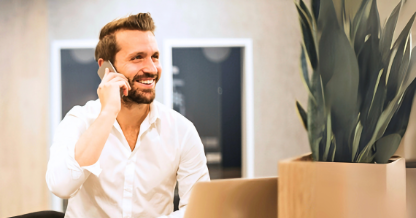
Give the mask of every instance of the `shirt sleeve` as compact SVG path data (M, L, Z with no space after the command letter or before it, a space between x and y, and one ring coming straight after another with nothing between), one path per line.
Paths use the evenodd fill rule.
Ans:
M101 171L99 161L90 166L81 167L75 159L74 156L76 143L82 134L88 128L84 120L72 114L68 114L60 123L56 131L50 151L50 158L48 164L46 176L46 181L49 189L52 193L61 198L69 198L74 196L91 173L98 177Z
M195 127L192 125L185 138L187 138L184 142L183 149L181 154L181 158L177 174L178 184L178 188L180 200L179 205L179 210L176 211L167 216L162 216L158 218L181 218L184 216L191 192L193 187L197 182L206 181L210 181L210 179L207 166L207 162L205 154L203 145Z

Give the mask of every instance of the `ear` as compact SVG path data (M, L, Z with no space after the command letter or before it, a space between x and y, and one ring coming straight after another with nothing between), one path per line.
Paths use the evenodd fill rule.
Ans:
M98 62L99 67L101 67L102 63L103 65L104 60L101 58L99 58L97 62Z

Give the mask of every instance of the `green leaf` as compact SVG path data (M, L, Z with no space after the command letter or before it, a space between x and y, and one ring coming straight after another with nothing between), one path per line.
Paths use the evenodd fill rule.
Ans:
M312 30L312 26L310 20L308 20L307 16L304 11L299 7L301 6L296 5L299 15L303 38L303 43L308 55L308 58L313 69L316 69L318 64L317 53Z
M296 106L298 114L306 130L308 126L307 119L307 114L305 110L303 108L297 100L296 102Z
M391 120L384 134L384 135L388 135L396 133L403 137L404 134L407 128L413 103L416 87L416 81L414 78L412 82L409 86L408 86L404 94L402 102L399 108L395 113L391 119Z
M403 41L407 39L409 35L415 19L416 13L413 14L413 15L406 25L395 42L393 46L393 48L396 47L398 47Z
M403 1L401 0L398 4L394 9L388 19L383 30L382 31L380 39L380 46L379 46L382 56L383 64L384 62L387 66L393 37L397 22L399 14Z
M389 159L393 156L397 149L401 141L402 137L398 134L392 134L383 137L376 142L376 146L377 150L376 151L375 161L380 164L387 163Z
M309 10L305 4L303 0L300 0L299 3L300 8L304 11L306 15L311 22L313 21L313 18Z
M339 26L337 22L333 6L331 1L321 1L321 13L318 25L322 30L319 46L319 59L320 61L318 71L322 78L322 82L324 86L325 106L331 113L332 125L332 129L337 145L337 153L335 159L347 162L351 160L351 151L348 147L349 139L355 127L355 119L358 114L358 107L357 103L359 76L359 69L357 59L353 50L344 32Z
M410 31L415 19L416 12L409 21L403 30L394 44L390 56L390 61L387 67L388 71L388 89L387 96L384 108L386 108L388 103L390 103L397 94L400 94L401 87L403 83L403 79L407 77L406 74L410 59L411 32Z
M317 27L318 31L321 31L326 28L326 29L330 29L339 30L341 29L338 23L337 15L332 1L328 1L324 0L326 1L320 1L320 5L319 12L320 13L319 17L317 21Z
M302 77L305 84L307 87L309 93L310 91L310 84L309 77L308 64L307 64L305 52L303 47L301 47L301 59L300 57L301 63L301 67Z
M331 161L334 162L335 161L336 147L336 140L333 138L332 144L333 142L333 148Z
M329 152L333 139L332 126L331 115L329 112L327 116L326 133L326 142L323 157L323 161L328 161L328 156Z
M356 54L358 55L363 47L366 41L365 39L369 36L373 36L374 39L378 38L380 28L380 24L376 0L370 0L368 1L363 1L362 7L358 13L356 18L353 23L353 36L351 36L351 39L354 39L354 49Z
M371 93L372 97L368 100L366 99L363 105L368 105L367 101L371 101L368 109L361 111L367 114L361 114L362 118L363 129L360 141L359 150L364 150L367 146L367 153L362 153L367 156L372 154L369 149L374 145L373 137L377 132L376 126L379 125L380 119L383 114L383 106L385 99L385 86L386 73L384 73L384 70L381 70L378 79L376 80L376 84L374 88L374 93ZM363 157L357 162L370 161L373 159L366 159L366 157Z
M387 103L391 101L397 94L400 90L406 75L410 60L410 49L411 51L410 45L411 43L410 36L409 34L407 40L403 40L399 46L394 48L392 55L395 54L388 69L387 93L386 97L385 108L387 105Z
M404 81L402 85L402 88L406 89L413 81L416 77L416 47L414 47L411 52L409 65L407 69L406 75ZM413 41L411 40L410 40L411 42ZM411 34L410 36L412 36Z
M359 121L355 129L353 142L352 151L352 161L354 161L356 157L358 148L359 147L359 143L361 138L362 130L363 128L360 121Z
M323 94L322 80L319 74L316 73L312 75L311 87L311 91L313 96L309 96L308 101L308 122L307 120L308 128L308 136L314 162L320 160L319 146L321 142L324 133L326 121L325 110L325 100Z
M359 67L359 86L358 90L359 96L359 100L358 104L361 105L360 110L361 118L364 129L367 124L367 119L369 112L370 108L374 101L374 95L377 91L378 83L381 78L382 69L381 56L378 48L379 44L377 40L371 35L367 41L366 41L364 46L358 57ZM384 102L377 102L382 104L375 106L382 108ZM383 81L385 84L385 75ZM384 84L382 88L385 88Z
M381 138L384 134L390 121L394 114L400 106L400 104L402 101L404 94L405 93L398 95L397 95L382 113L378 120L377 124L374 130L374 133L369 141L366 145L362 150L358 157L357 162L362 162L365 158L365 157L369 155L370 150L373 146L375 142Z
M320 0L311 0L311 5L314 17L316 21L318 20L320 7Z

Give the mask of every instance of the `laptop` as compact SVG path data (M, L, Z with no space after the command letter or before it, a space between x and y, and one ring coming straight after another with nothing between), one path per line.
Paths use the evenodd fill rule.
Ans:
M184 218L251 218L255 217L268 218L277 218L277 177L270 177L268 178L244 179L234 179L216 180L209 182L201 182L194 185L187 207Z

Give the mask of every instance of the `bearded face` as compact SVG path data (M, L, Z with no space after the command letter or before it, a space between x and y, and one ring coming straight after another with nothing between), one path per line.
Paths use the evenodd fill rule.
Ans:
M155 86L159 79L158 74L144 73L141 75L137 75L132 79L128 79L131 89L128 93L128 96L124 96L122 100L126 103L149 104L152 103L155 98Z
M162 70L159 58L159 52L156 40L152 32L148 31L130 30L120 30L116 32L116 35L117 46L119 49L115 56L115 60L114 67L127 78L131 88L127 96L122 97L122 101L126 106L134 104L150 104L155 99L155 87L161 75Z

